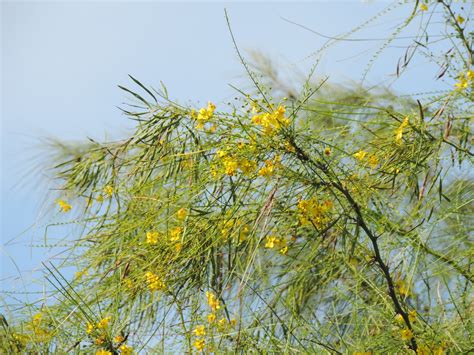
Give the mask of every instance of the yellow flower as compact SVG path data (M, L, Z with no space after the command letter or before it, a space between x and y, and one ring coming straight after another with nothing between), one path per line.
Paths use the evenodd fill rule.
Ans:
M328 147L326 147L324 151L324 153L327 157L328 156L331 154L331 149Z
M200 325L198 326L193 330L195 331L193 331L196 336L204 336L206 334L205 327L204 325Z
M224 166L224 170L226 174L230 176L234 176L238 168L238 162L234 157L230 156L227 156L222 159L222 161Z
M397 280L395 283L401 296L406 297L410 295L410 291L409 288L404 281L400 280Z
M198 129L202 129L204 128L204 124L212 118L216 107L212 102L208 102L208 103L207 107L203 108L200 109L196 117L195 113L191 112L191 117L197 120L197 123L196 128Z
M202 351L204 349L205 345L205 340L203 339L198 339L194 342L194 346L198 351Z
M242 170L243 174L248 176L249 175L253 173L256 169L257 168L257 164L256 162L251 160L250 160L245 159L241 160L239 164L239 168Z
M428 7L425 3L421 3L423 4L420 4L419 9L420 7L420 11L428 11Z
M94 342L95 345L101 345L105 343L105 341L104 337L101 336L101 337L96 338Z
M216 164L222 164L223 169L225 173L230 176L234 176L239 169L247 176L254 172L257 167L256 161L249 160L245 158L241 158L231 154L224 150L217 150L216 153L216 158L220 159L220 162L216 162ZM211 173L214 177L218 177L219 173L218 167L214 166L211 166Z
M398 313L397 313L395 317L395 320L399 323L404 323L404 320L402 315Z
M106 185L108 186L105 186L103 190L104 194L108 196L108 197L112 197L112 196L114 192L114 188L110 185Z
M71 210L72 206L68 203L65 201L61 199L60 198L57 202L60 208L60 211L63 212L67 212Z
M365 157L367 154L368 153L362 150L359 150L359 151L353 154L353 157L360 161L362 161Z
M146 272L145 275L148 287L152 292L162 290L166 287L164 283L159 276L151 272Z
M123 336L119 335L118 335L114 337L113 341L116 343L121 343L126 339Z
M103 329L107 328L109 323L111 319L110 315L109 317L104 318L97 323L97 328L99 329Z
M214 293L207 291L206 290L206 295L209 307L211 308L213 312L221 308L220 307L219 301L217 298Z
M408 125L409 121L409 117L405 117L403 121L399 127L395 130L395 141L399 144L402 140L403 133L403 129Z
M121 354L126 355L131 355L133 352L133 348L125 344L124 344L120 346L119 349L121 352Z
M248 224L244 224L240 230L239 233L239 241L241 242L245 240L250 233L250 228Z
M99 202L103 202L104 200L103 195L101 194L99 194L96 199L98 203Z
M276 168L280 166L281 157L280 156L276 156L273 160L266 160L265 162L265 166L261 168L258 172L258 175L265 177L271 177L276 169Z
M279 254L286 255L287 255L288 250L288 246L283 246L285 247L281 248L279 252L281 253Z
M95 352L97 353L94 354L99 355L112 355L112 352L109 351L104 349L101 349Z
M274 248L276 244L280 243L279 242L278 238L274 236L268 236L266 239L265 248L269 248L270 249Z
M75 274L75 278L77 279L81 279L83 277L88 275L88 268L85 269L81 271L77 271Z
M460 78L458 82L455 85L456 88L460 90L467 89L469 86L469 81L464 78Z
M412 310L408 312L408 316L411 323L412 321L412 323L416 321L417 314L416 310Z
M474 78L474 71L470 70L469 70L465 73L461 73L458 78L459 80L455 85L455 86L458 90L462 90L467 89Z
M373 155L370 155L367 161L367 162L371 168L375 168L378 164L378 160L377 156L376 156L372 154Z
M222 150L218 150L217 152L216 150L216 155L220 158L221 158L227 155L227 152Z
M277 132L282 128L287 126L290 124L290 120L284 116L286 110L285 106L280 105L277 109L270 113L266 113L258 114L252 117L252 122L257 125L262 126L264 134L268 135L272 135Z
M175 251L178 253L182 250L183 244L181 243L176 243L175 246Z
M182 208L178 210L177 214L177 218L180 220L184 220L186 218L187 214L187 213L186 209Z
M171 234L170 240L173 242L180 240L183 229L182 227L174 227L176 228L172 229L170 234Z
M19 343L22 347L25 347L27 345L29 338L29 337L23 334L19 333L13 333L12 336L15 341L15 342Z
M32 322L34 326L36 326L40 324L42 320L43 316L43 314L42 313L39 313L35 314L32 318Z
M292 144L290 142L286 141L284 144L284 148L289 152L294 153L296 150Z
M400 331L401 339L404 340L409 340L413 338L413 332L409 329L403 329Z
M160 236L160 235L158 232L154 231L150 231L146 233L146 243L149 244L153 245L157 244L158 240Z
M210 173L213 179L218 179L220 176L219 168L214 164L211 164L210 167Z
M92 333L95 328L93 324L91 323L87 323L86 326L86 333L88 334Z
M314 225L319 227L325 224L329 220L328 213L332 208L333 204L331 200L327 200L321 203L319 203L315 197L308 200L300 200L298 203L299 220L302 225Z
M207 319L209 323L213 323L216 319L216 315L213 313L211 313L207 315Z
M474 72L473 70L469 70L466 72L466 76L467 80L473 80L474 78Z
M222 234L223 238L227 240L234 226L234 219L230 219L226 221L222 221L222 225L220 226L221 234Z
M460 24L463 24L465 21L465 19L460 15L458 15L456 19L458 20L456 21Z
M217 323L219 330L219 331L223 331L227 329L229 324L228 323L226 319L225 318L221 318Z
M125 287L130 290L134 288L134 286L133 282L130 278L126 278L123 282Z

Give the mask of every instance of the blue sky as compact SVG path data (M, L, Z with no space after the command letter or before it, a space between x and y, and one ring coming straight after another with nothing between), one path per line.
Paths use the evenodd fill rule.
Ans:
M327 35L334 36L350 30L387 7L391 2L364 2L360 1L297 3L232 3L85 2L2 2L2 26L1 219L1 275L0 290L30 288L20 280L17 265L27 283L41 262L59 250L29 247L34 241L42 240L46 224L57 220L49 190L55 186L47 179L48 171L43 165L49 152L41 138L56 137L67 140L79 140L89 137L104 139L122 136L134 126L116 108L129 99L116 85L133 86L127 75L131 74L145 84L158 88L162 80L172 97L182 102L224 102L236 95L227 83L243 83L244 71L238 60L225 22L224 7L228 10L234 33L241 51L258 50L270 56L284 72L290 73L297 70L304 73L314 62L313 54L325 43L325 39L283 20L284 17ZM318 77L328 75L333 82L359 81L368 62L383 42L340 42L326 51L316 71ZM433 86L434 69L422 62L416 62L405 77L392 85L400 93L421 92L445 87L441 82ZM367 78L367 84L376 85L392 80L398 58L404 53L398 46L408 44L408 40L394 42L377 60ZM356 38L384 38L409 14L410 7L401 5L352 36ZM416 21L403 35L413 34L417 27ZM68 228L56 228L53 233L63 234L68 232Z

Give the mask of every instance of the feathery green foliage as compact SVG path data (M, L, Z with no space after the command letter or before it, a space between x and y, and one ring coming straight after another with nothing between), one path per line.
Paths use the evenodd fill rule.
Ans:
M416 352L421 354L466 353L474 349L472 284L474 255L472 228L473 199L471 129L474 84L471 13L456 14L450 1L439 1L425 10L422 3L408 6L408 18L380 50L384 49L412 19L434 9L443 12L450 32L445 39L453 47L446 61L430 50L429 23L425 24L413 50L400 64L396 74L401 75L416 52L440 63L443 79L457 81L453 89L418 100L398 96L388 89L368 90L362 86L346 87L308 78L299 92L281 84L266 60L264 68L248 64L235 46L255 89L249 93L239 89L235 102L195 108L181 105L170 98L165 88L153 90L132 77L136 89L121 88L131 94L135 103L123 111L137 126L128 139L110 142L91 141L76 146L58 144L54 173L61 187L60 211L75 215L74 223L83 228L70 243L70 253L60 266L55 262L44 263L45 276L52 286L40 308L30 305L27 319L2 318L0 349L7 353L29 352L164 353L186 352L379 353ZM66 278L60 268L71 266L79 270L72 279Z

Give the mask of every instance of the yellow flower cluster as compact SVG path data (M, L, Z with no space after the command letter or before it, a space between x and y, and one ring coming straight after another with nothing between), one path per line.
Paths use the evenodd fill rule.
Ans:
M49 330L44 326L43 321L43 313L37 313L37 314L33 316L31 321L28 325L27 323L27 328L31 329L33 331L35 340L39 342L47 341L51 336L51 334Z
M98 330L99 329L107 329L108 326L111 319L110 315L109 317L104 318L98 322L96 326Z
M216 157L218 158L218 162L222 165L224 173L229 176L233 176L240 170L244 175L248 176L256 170L257 166L257 162L242 157L238 157L225 151L220 150L216 152ZM219 169L214 169L212 172L215 178L219 173Z
M169 239L174 245L175 251L179 253L181 250L183 245L180 240L181 240L182 235L183 231L183 227L178 226L170 230L170 239ZM178 218L183 216L183 214L178 211Z
M376 155L375 154L371 154L369 155L366 151L362 150L359 150L359 151L353 154L353 157L362 162L365 160L370 167L373 168L377 167L379 161Z
M89 271L88 267L87 269L86 267L85 269L78 271L75 273L75 278L78 279L82 279L83 277L88 275Z
M202 351L205 347L205 340L200 338L196 339L194 343L194 347L195 347L197 351Z
M146 281L148 287L152 292L157 291L163 290L165 288L165 284L159 276L149 271L145 273Z
M395 281L395 285L397 288L401 296L406 297L410 296L411 293L409 287L403 280L400 279Z
M408 312L408 317L411 323L413 323L415 322L417 317L417 313L416 310L412 310ZM404 320L402 315L401 314L397 314L395 317L395 320L399 323L404 323Z
M473 70L469 70L465 73L461 73L458 78L459 81L455 84L456 89L460 90L464 90L468 88L470 86L474 79L474 72Z
M101 330L103 331L107 329L109 325L111 318L110 316L109 316L102 319L98 322L94 324L90 323L87 323L86 328L86 332L87 334L91 334L94 330Z
M320 227L327 223L329 219L328 212L332 209L333 205L332 201L328 200L321 203L318 202L316 198L312 198L308 200L299 200L298 205L299 218L301 225L313 225L317 227Z
M61 212L67 212L71 210L72 208L72 206L68 203L65 201L61 199L60 198L57 202L59 206Z
M90 334L96 330L100 331L99 336L95 339L94 343L99 346L104 344L106 341L106 332L110 322L111 318L110 316L104 318L98 322L94 324L90 323L87 323L86 330L87 334ZM113 338L116 347L120 350L120 354L127 355L131 355L133 352L133 348L123 343L125 340L124 336L118 335ZM111 354L113 353L105 349L100 349L95 353L101 355Z
M215 323L216 317L215 313L209 313L207 316L208 323L212 324L214 321Z
M114 188L110 185L108 185L104 187L103 192L103 193L109 197L112 197L114 192Z
M283 148L287 151L291 153L295 153L296 149L295 148L289 141L285 141L283 145Z
M223 332L227 331L230 327L235 327L235 326L237 322L235 319L231 319L229 323L226 318L221 318L217 323L217 325L218 331Z
M395 139L396 143L400 144L402 140L403 135L403 131L406 126L408 126L409 121L409 117L405 117L403 121L399 127L395 130Z
M173 228L170 233L170 241L175 242L180 240L181 239L182 231L183 233L183 228L178 226L178 227Z
M286 239L282 238L279 238L273 235L271 235L266 237L265 248L270 249L279 249L280 254L285 255L287 254L288 250Z
M203 325L199 325L193 330L195 331L193 331L196 336L202 336L206 335L205 326Z
M418 348L416 353L420 355L442 355L446 353L445 350L447 346L446 342L442 342L441 344L434 344L430 346L426 344L418 344Z
M266 178L270 177L274 174L275 170L281 167L281 156L277 154L274 159L265 161L265 165L258 171L258 175L261 176L266 177Z
M186 218L187 214L187 212L185 208L182 208L178 210L176 215L179 220L184 220Z
M119 346L120 354L123 355L129 355L133 354L133 349L132 347L125 344L121 344L123 345Z
M428 7L425 3L421 3L419 6L420 11L426 12L427 10L428 12Z
M213 117L216 107L212 102L208 102L208 103L207 107L201 108L197 114L193 111L190 116L196 120L197 120L196 129L201 130L204 128L204 124L210 120Z
M223 332L228 330L229 326L235 326L236 320L232 319L229 323L224 317L216 322L217 317L216 314L221 307L220 306L219 301L216 296L213 292L207 291L206 294L207 302L212 312L207 315L207 320L208 324L206 330L206 325L201 324L196 326L193 331L193 333L196 338L193 344L196 350L200 352L204 350L206 346L206 342L205 337L209 330L212 334L212 328L216 326L218 331Z
M409 329L405 328L407 329L404 329L400 330L400 335L402 340L406 341L412 339L413 337L413 332Z
M277 109L272 112L268 113L264 113L258 114L252 117L252 122L257 125L261 126L263 129L263 133L267 135L272 135L276 133L284 127L286 127L290 124L290 120L285 116L286 109L285 106L279 105Z
M146 233L146 243L152 245L153 245L157 244L160 237L160 236L159 232L155 231L150 231Z
M215 294L207 290L206 294L207 302L213 313L208 314L207 317L208 323L211 324L215 321L216 317L215 313L221 308L218 300ZM197 325L193 331L194 335L198 337L193 344L197 351L202 352L206 345L205 339L203 338L206 334L206 329L205 325Z
M220 305L219 301L215 294L209 291L206 291L206 296L208 304L212 311L214 312L220 309L221 308Z
M220 226L221 233L224 240L227 240L231 233L233 229L237 230L238 228L238 236L239 242L241 242L245 240L249 234L250 233L250 229L249 225L245 224L241 224L243 223L240 219L231 218L230 219L223 221Z

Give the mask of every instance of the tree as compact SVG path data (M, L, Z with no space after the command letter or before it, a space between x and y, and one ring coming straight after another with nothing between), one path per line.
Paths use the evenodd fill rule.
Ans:
M449 31L445 39L452 44L447 54L432 51L428 24L400 62L396 73L400 76L416 54L428 56L440 65L440 79L456 81L451 89L424 101L399 97L388 89L368 90L361 86L350 88L308 78L297 95L283 87L269 75L268 67L252 67L235 48L256 91L241 93L236 103L191 108L172 101L165 88L153 90L131 76L138 89L121 88L132 95L136 104L122 111L137 123L135 132L127 139L110 142L89 141L78 146L58 144L54 170L62 191L57 205L64 214L77 211L83 231L73 242L73 254L61 266L74 265L80 267L73 279L67 279L55 263L44 263L47 278L56 291L49 296L57 300L39 308L34 316L10 324L3 318L1 347L8 352L37 352L94 351L98 354L178 351L233 352L387 353L410 350L421 354L472 351L473 331L472 265L474 256L472 234L473 189L469 169L472 157L470 137L474 81L472 39L468 15L447 0L429 4L417 2L402 27L430 8L443 12Z

